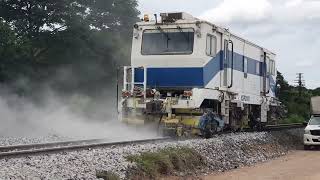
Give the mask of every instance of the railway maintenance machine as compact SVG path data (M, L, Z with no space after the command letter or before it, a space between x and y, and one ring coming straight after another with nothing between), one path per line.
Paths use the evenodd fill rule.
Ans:
M152 22L146 14L143 20L134 25L132 44L131 65L124 67L122 96L119 105L121 120L130 124L140 124L153 123L158 124L164 133L179 136L183 136L196 134L208 137L227 129L236 131L245 128L262 128L267 122L276 120L276 112L280 103L275 96L276 86L276 72L275 53L233 34L227 29L215 25L209 22L198 19L186 13L161 13L159 18L156 14Z

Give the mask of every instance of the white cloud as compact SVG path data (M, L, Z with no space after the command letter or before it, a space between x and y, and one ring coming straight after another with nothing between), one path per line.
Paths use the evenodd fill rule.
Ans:
M295 23L299 22L303 22L318 19L320 18L320 1L306 0L295 0L291 1L287 1L284 5L285 6L281 6L276 9L275 10L273 17L273 19L277 20L277 19L282 21L283 22Z
M296 64L297 67L300 68L298 67L304 68L308 68L313 66L314 64L315 63L311 60L298 60L298 62Z
M311 21L320 19L320 0L285 0L284 3L271 3L274 1L270 0L223 0L217 6L210 9L201 14L200 18L210 21L217 24L226 25L234 23L242 24L263 23L267 23L271 22L275 23L294 24L292 23Z
M266 0L253 0L255 1L249 0L225 0L216 7L203 13L200 18L208 20L216 23L220 23L224 24L226 23L230 23L234 21L249 22L255 22L260 21L268 17L270 14L272 7L272 5Z
M174 0L176 1L168 0L157 1L143 0L139 0L143 5L143 9L153 9L155 11L173 11L175 6L180 11L186 11L193 15L224 27L228 27L232 32L273 51L277 54L277 64L278 68L284 75L287 80L292 84L296 77L296 73L300 72L305 73L305 78L307 86L311 88L320 87L320 78L319 74L320 60L320 55L319 51L320 47L320 0L196 0Z
M218 1L222 1L220 0L162 0L158 1L154 0L138 0L139 4L139 10L140 10L142 14L146 13L150 14L166 12L180 11L189 13L195 15L193 16L197 16L204 12L212 7L212 6L209 5L214 5L218 3Z
M304 1L302 0L291 0L290 2L290 0L286 2L285 5L286 7L290 7L295 6L302 3Z

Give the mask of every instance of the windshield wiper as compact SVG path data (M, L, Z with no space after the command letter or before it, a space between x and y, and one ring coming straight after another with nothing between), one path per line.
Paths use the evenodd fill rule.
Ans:
M157 27L157 28L161 33L165 35L168 41L170 40L170 39L167 33L166 34L160 26Z
M177 26L177 28L183 35L186 41L189 43L189 37L184 33L186 32L183 32L182 28L179 26Z
M163 31L163 30L159 25L157 28L160 32L166 36L167 40L166 44L167 42L166 46L167 44L167 50L169 47L169 40L171 40L169 37L169 35Z

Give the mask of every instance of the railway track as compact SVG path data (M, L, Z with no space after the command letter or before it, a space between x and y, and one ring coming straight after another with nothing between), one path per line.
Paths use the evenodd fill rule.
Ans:
M134 140L114 142L111 142L105 139L82 140L78 141L58 142L53 143L35 144L20 145L10 146L0 146L0 159L7 158L17 157L22 156L39 155L40 154L55 153L59 152L79 150L96 148L103 147L107 147L114 146L135 144L148 143L152 143L156 142L167 141L171 139L172 138L165 137L163 138L156 138L150 139Z
M266 130L274 130L272 131L279 130L291 129L298 128L302 128L306 126L301 123L294 123L292 124L284 124L272 125L268 125L266 126Z
M289 129L303 128L306 126L301 123L295 123L291 124L284 124L272 125L268 125L262 128L263 129L258 129L244 128L241 130L235 132L253 132L270 131L277 131ZM224 131L221 133L218 134L226 134L231 133L236 131L227 130L229 131Z
M162 138L147 139L137 140L123 141L115 142L111 142L105 139L101 139L83 140L77 141L57 142L53 143L35 144L20 145L8 146L0 146L0 159L7 158L17 157L22 156L27 156L43 154L62 152L69 151L88 149L103 147L107 147L124 145L159 142L163 141L174 140L173 138L166 137ZM264 131L275 131L288 129L301 128L305 125L298 123L294 124L287 124L273 125L269 125L265 127ZM253 130L246 129L242 132L253 132ZM222 133L227 134L228 132Z
M64 146L81 145L81 144L83 145L91 143L97 143L102 142L107 140L105 139L89 139L91 140L87 140L69 141L58 142L48 143L30 144L20 145L4 146L0 146L0 153L3 153L13 151L19 151L31 149L38 149L54 147Z

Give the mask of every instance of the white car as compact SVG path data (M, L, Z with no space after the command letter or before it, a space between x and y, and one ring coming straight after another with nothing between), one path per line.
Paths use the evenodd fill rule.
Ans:
M312 116L307 125L305 129L304 136L304 149L306 150L310 149L311 146L320 145L320 116Z

